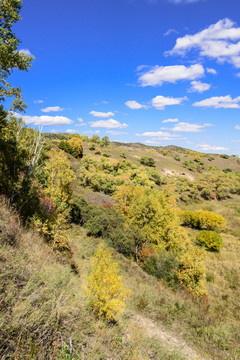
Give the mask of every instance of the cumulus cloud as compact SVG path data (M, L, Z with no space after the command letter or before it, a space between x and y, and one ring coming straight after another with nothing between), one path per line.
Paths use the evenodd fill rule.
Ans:
M147 109L148 107L147 105L143 105L134 100L130 101L125 102L125 105L131 109Z
M185 100L187 100L187 97L180 98L166 97L159 95L161 96L156 96L156 97L152 99L152 104L156 109L160 110L164 110L166 106L174 105L178 105L182 103Z
M58 106L53 106L51 107L42 108L41 111L45 113L52 112L59 112L64 110L65 109Z
M236 130L240 130L240 125L236 125L235 128Z
M72 120L66 117L62 116L50 116L46 115L38 116L34 116L22 115L17 113L13 113L14 116L18 118L22 118L22 119L26 124L41 125L63 125L72 124L73 122Z
M95 117L98 117L107 118L115 115L114 114L113 112L102 112L92 111L88 114L90 114Z
M210 58L215 59L221 63L228 62L233 64L236 68L240 68L240 27L236 27L234 22L227 18L219 21L215 24L211 25L207 28L199 32L194 35L186 35L182 38L178 38L174 47L171 51L166 52L166 55L184 55L191 50L198 50L201 56L206 56Z
M31 53L29 49L21 49L20 48L19 53L29 57L35 58L35 56Z
M197 147L199 150L206 151L225 151L229 149L226 148L221 146L206 144L198 144Z
M212 68L208 68L206 69L207 73L208 73L216 75L217 73L218 72L214 69Z
M181 80L193 80L202 77L204 74L204 69L202 65L198 64L195 64L188 67L183 65L163 66L158 66L152 67L147 71L140 74L138 79L140 86L144 87L147 86L161 86L165 82L175 83ZM147 67L141 68L143 69Z
M127 128L128 126L129 125L125 123L121 123L118 121L113 119L109 119L107 120L101 120L93 122L89 122L91 127L95 127L111 129L122 128Z
M171 131L180 132L192 132L190 133L202 132L202 131L204 128L212 126L211 124L206 123L202 125L192 123L180 122L175 125L174 126L171 130Z
M224 96L214 97L208 98L198 102L193 103L193 106L198 107L203 107L207 108L212 107L216 109L223 108L227 108L236 109L240 108L240 96L233 99L232 98L230 95L226 95L228 96Z
M190 89L189 88L188 92L196 92L201 93L210 89L211 87L211 85L207 83L203 83L200 81L192 81L191 84L192 85Z
M175 123L179 121L179 119L175 118L173 119L166 119L161 122L163 123Z

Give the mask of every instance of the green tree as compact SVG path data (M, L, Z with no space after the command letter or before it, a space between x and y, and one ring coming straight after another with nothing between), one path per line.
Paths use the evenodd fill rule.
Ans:
M20 12L22 4L22 0L1 0L0 3L0 93L0 176L2 180L0 190L11 199L11 203L16 202L16 191L20 192L24 205L26 200L23 195L27 192L31 184L28 177L33 174L35 166L38 160L40 140L38 139L37 144L33 144L35 135L26 130L21 121L18 121L11 116L8 118L8 109L3 107L7 98L12 98L12 104L9 110L16 111L23 111L26 106L23 101L20 87L15 87L10 84L8 79L14 70L27 71L31 65L32 57L19 52L18 48L20 41L13 32L12 28L17 21L21 19Z
M12 110L17 110L22 111L26 106L23 102L20 87L14 87L8 82L8 78L12 73L15 69L22 70L27 70L30 68L32 57L19 52L18 48L20 41L13 32L12 27L17 21L21 19L20 15L20 11L22 6L22 0L1 0L0 5L0 36L1 40L0 45L0 101L1 105L0 110L1 115L3 115L3 106L2 104L6 99L8 97L14 98L12 105Z
M104 147L107 147L110 143L109 137L108 136L104 136L101 141L102 143L100 144Z

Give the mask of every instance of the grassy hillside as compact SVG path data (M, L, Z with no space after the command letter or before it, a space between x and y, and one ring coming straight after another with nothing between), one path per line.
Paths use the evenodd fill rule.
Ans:
M182 286L171 286L163 279L158 279L150 275L137 264L132 256L127 257L113 249L114 259L118 261L125 287L131 290L131 295L126 304L126 310L118 319L116 323L110 323L95 316L86 302L86 279L91 267L91 260L96 251L98 244L103 240L101 235L91 236L85 224L70 224L67 233L69 241L70 252L67 256L62 253L53 251L49 244L33 230L21 227L18 215L10 210L2 199L0 209L0 260L1 264L0 287L1 294L0 309L0 358L5 359L11 358L22 359L133 359L240 359L240 319L239 315L240 277L240 231L239 222L240 218L239 195L235 193L228 193L225 200L206 200L200 195L187 201L177 198L179 208L183 210L195 210L199 209L213 211L227 218L227 227L221 234L224 245L220 253L206 252L206 286L207 294L199 300L195 298ZM233 175L240 170L240 166L236 157L223 158L218 155L207 155L173 147L161 148L146 147L140 144L121 144L111 143L106 149L97 145L95 150L90 150L91 142L84 142L83 159L76 159L68 155L76 176L73 185L73 196L74 202L84 199L97 211L110 208L115 204L115 190L94 190L93 185L82 184L83 165L86 159L92 158L97 164L104 159L112 164L125 159L135 166L131 171L140 171L132 180L144 181L158 191L167 191L170 186L176 196L179 190L179 178L197 187L203 175L211 171L208 166L217 166L217 176ZM154 169L161 177L160 184L149 182L149 167L142 165L140 159L147 156L156 160ZM201 168L187 169L183 162L197 158L202 160ZM95 168L94 172L101 177L110 175L117 179L120 173L108 172ZM194 242L198 230L187 228L188 236ZM131 175L123 172L124 182L132 179ZM113 245L110 238L104 236L104 240L109 246ZM49 143L55 148L60 143L57 139ZM230 169L226 173L221 169Z

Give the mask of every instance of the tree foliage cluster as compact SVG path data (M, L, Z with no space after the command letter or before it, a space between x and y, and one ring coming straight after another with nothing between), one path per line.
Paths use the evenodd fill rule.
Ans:
M117 262L113 260L111 250L102 243L99 246L95 255L92 259L92 268L87 280L87 299L90 306L98 317L102 317L112 322L116 320L118 315L124 311L126 300L131 293L124 287Z
M175 189L175 195L178 200L186 202L197 201L204 199L205 200L223 200L231 197L235 194L240 194L240 172L226 172L215 169L212 170L200 175L195 180L191 181L186 178L180 177L172 178L168 178L168 184L171 184Z
M87 202L83 199L79 199L74 199L74 203L72 208L71 215L72 222L79 224L87 229L87 233L89 236L102 237L108 244L112 246L120 253L130 258L137 258L139 244L143 243L143 235L141 231L137 231L128 225L124 217L117 211L111 207L96 206Z
M77 158L81 158L83 155L83 146L82 141L80 137L72 137L68 140L63 140L59 143L58 148L70 154L74 157Z
M119 186L132 184L137 185L147 186L152 188L164 184L166 180L154 169L146 169L144 166L138 167L131 162L125 159L119 161L106 159L102 156L99 160L92 158L84 158L81 162L79 167L78 176L79 181L82 186L89 187L96 191L102 191L106 194L114 194Z
M162 272L157 270L162 266L162 258L160 254L165 250L175 258L174 264L178 264L174 270L179 284L185 286L190 291L197 296L204 293L205 269L204 262L205 256L204 251L193 244L188 237L185 231L180 225L180 221L179 210L176 206L175 199L170 195L167 196L153 189L144 187L139 186L125 186L120 188L115 197L116 201L116 207L126 219L130 226L140 230L144 237L141 246L151 247L158 253L155 255L150 255L144 262L143 267L147 269L152 268L158 275ZM169 277L171 272L169 269ZM149 264L150 260L151 266Z

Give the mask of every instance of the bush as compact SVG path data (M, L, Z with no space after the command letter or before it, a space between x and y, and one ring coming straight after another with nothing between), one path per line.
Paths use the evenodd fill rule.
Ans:
M197 236L196 239L196 244L204 248L209 251L214 251L219 252L223 245L223 241L221 236L217 233L214 231L208 231L204 230L206 231L200 231Z
M120 157L124 158L125 160L126 156L126 152L122 151L120 153Z
M146 166L153 167L155 167L155 160L153 158L149 157L141 157L140 162L142 164Z
M179 262L175 254L170 252L164 251L163 251L156 255L152 255L147 258L144 264L144 267L147 272L152 275L167 282L170 286L174 286L177 284L178 280L177 275L177 271L179 267Z
M205 229L208 230L223 229L226 225L226 219L222 217L222 216L210 211L205 211L201 210L195 211L190 211L188 210L181 213L181 217L182 223L183 226L187 226L198 229L203 230Z
M101 237L105 239L119 252L128 257L133 257L135 254L135 243L136 231L135 233L125 224L125 220L121 214L117 211L110 207L105 208L101 206L95 206L92 204L88 203L84 200L80 199L73 206L71 213L72 222L79 224L85 227L88 231L88 236ZM139 234L136 235L140 238Z

